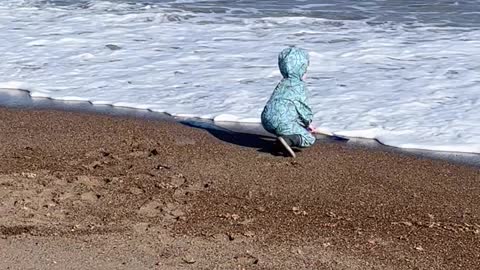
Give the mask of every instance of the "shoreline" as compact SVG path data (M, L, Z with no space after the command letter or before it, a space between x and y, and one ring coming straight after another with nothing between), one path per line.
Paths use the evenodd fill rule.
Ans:
M145 119L161 121L170 121L180 123L189 126L207 130L222 130L228 132L233 132L237 134L256 135L271 137L260 125L254 124L223 122L214 122L210 120L194 118L183 118L171 116L167 114L145 110L107 105L94 105L85 101L64 101L47 98L32 98L27 90L5 89L0 88L0 107L9 108L15 108L29 110L54 110L70 112L83 112L104 115L126 117L136 119ZM452 162L476 167L480 167L480 154L471 153L449 152L436 151L413 149L403 149L384 145L375 140L364 139L360 138L350 138L346 143L355 147L356 146L366 147L372 149L406 155L412 155L418 157L437 160L444 160ZM328 136L316 135L319 142L330 142L337 140Z
M51 110L0 109L0 263L1 269L273 269L476 269L480 267L480 211L477 206L480 202L480 170L470 166L383 151L337 142L322 141L303 151L296 159L279 157L271 154L271 140L257 136L188 127L177 122ZM243 137L247 145L239 144ZM30 258L25 261L25 250Z

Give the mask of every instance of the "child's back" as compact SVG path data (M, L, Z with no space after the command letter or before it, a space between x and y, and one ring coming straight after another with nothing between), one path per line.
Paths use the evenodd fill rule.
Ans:
M283 77L282 81L278 84L263 111L261 118L263 127L269 132L279 136L283 141L292 146L305 147L311 146L315 141L315 137L307 130L312 120L313 114L307 103L307 90L303 78L307 70L309 63L308 53L301 49L294 47L289 47L280 53L278 59L279 68Z

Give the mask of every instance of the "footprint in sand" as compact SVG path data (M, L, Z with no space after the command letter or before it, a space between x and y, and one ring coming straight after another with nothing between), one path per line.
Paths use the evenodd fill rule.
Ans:
M150 201L142 206L137 210L137 214L148 217L156 217L160 215L161 213L161 209L162 205L160 202L154 201Z

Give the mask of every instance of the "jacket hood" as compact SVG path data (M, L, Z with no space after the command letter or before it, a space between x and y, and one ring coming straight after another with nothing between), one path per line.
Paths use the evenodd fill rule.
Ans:
M290 47L285 49L279 54L278 58L278 62L279 68L281 73L284 78L288 78L301 80L301 79L306 72L309 64L309 57L308 53L304 50L296 47Z

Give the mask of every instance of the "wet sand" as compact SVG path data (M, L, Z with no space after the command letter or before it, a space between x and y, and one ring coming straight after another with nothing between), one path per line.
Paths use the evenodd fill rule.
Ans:
M63 111L3 109L0 116L0 269L435 269L480 269L480 170L475 167L335 142L319 142L314 147L304 150L294 159L273 155L271 139L255 136L192 128L173 122Z

